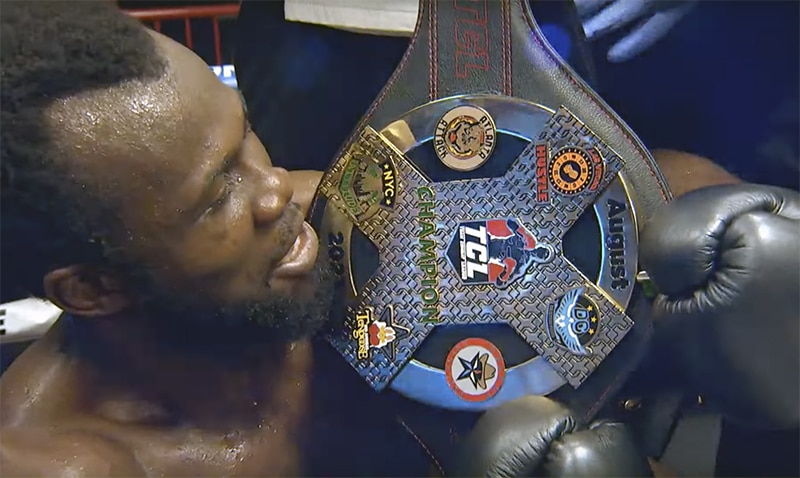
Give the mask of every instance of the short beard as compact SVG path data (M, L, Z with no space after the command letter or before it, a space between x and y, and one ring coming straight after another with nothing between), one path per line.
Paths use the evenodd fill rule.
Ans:
M264 300L232 304L225 304L202 298L203 294L172 291L167 294L150 280L145 284L138 280L144 299L140 302L143 318L149 322L158 339L177 353L214 355L221 359L225 357L233 359L248 350L278 347L314 336L327 323L334 292L334 276L325 257L322 253L304 285L313 290L312 297L299 298L282 295L275 295Z

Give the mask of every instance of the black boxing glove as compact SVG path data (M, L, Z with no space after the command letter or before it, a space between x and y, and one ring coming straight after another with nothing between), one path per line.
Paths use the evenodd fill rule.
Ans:
M797 427L800 408L800 317L798 293L800 289L800 194L787 189L749 184L708 187L688 193L665 206L644 228L640 241L640 261L659 293L655 301L656 332L666 339L691 386L728 418L750 425L774 428Z
M460 445L458 465L453 476L470 477L480 476L485 477L650 477L652 473L646 458L638 449L631 435L622 423L597 422L586 428L579 428L571 412L561 404L542 396L527 396L504 404L488 411L479 419L474 429Z

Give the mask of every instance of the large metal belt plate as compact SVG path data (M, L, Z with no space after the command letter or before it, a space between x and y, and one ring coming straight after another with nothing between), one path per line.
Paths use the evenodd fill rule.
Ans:
M401 112L379 126L367 116L322 180L311 216L337 277L337 293L329 341L376 391L389 387L415 400L450 409L480 410L526 394L547 395L563 387L580 388L635 325L627 313L637 272L637 216L622 157L565 105L547 106L527 99L490 92L476 92L433 99Z

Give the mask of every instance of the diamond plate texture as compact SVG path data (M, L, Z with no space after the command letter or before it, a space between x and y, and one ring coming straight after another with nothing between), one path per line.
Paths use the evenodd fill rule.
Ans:
M411 357L433 327L439 324L469 324L508 323L574 387L578 387L595 369L632 327L633 322L606 294L584 276L562 255L561 238L621 169L621 159L564 107L551 117L539 137L522 152L503 177L434 183L418 171L411 161L372 128L367 127L322 180L320 191L372 241L379 251L380 265L350 306L370 305L379 313L388 303L394 307L394 323L411 331L397 345L394 361L379 350L373 350L369 359L358 360L352 332L346 329L331 334L329 341L375 389L382 390ZM551 244L557 255L550 263L535 265L527 275L502 290L491 284L465 284L460 281L457 264L450 264L445 253L461 222L512 217L518 219L541 242ZM549 157L563 147L594 148L605 161L598 188L573 195L563 195L551 187L548 202L537 202L535 157L534 150L537 144L547 144ZM545 323L548 307L568 290L582 286L599 309L600 327L591 342L592 354L574 355L550 338ZM391 161L397 173L394 208L377 207L358 218L349 212L337 188L346 162L355 156L376 164ZM432 288L437 292L438 322L424 322L424 308L431 306L423 302L423 291ZM433 263L428 263L421 239L434 240L435 278L430 277ZM423 217L426 211L433 211L433 217ZM421 238L422 231L431 233Z

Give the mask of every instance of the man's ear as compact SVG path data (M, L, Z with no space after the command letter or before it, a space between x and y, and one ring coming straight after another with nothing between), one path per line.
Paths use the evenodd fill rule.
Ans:
M87 317L102 317L115 315L132 305L133 298L120 280L111 272L95 267L83 265L72 265L51 271L44 276L44 290L49 300L66 312L76 316Z

